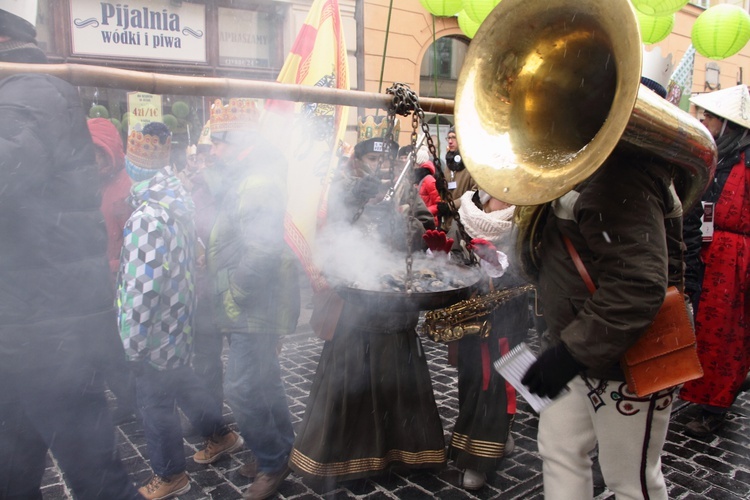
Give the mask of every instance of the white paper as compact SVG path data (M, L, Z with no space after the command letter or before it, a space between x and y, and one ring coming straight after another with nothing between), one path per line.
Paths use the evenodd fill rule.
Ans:
M495 361L493 365L496 371L502 375L531 406L534 410L538 413L551 404L553 400L547 397L541 397L529 392L528 388L520 382L531 365L536 361L536 357L526 343L521 343L501 358ZM562 395L566 393L568 389L565 389L559 394Z

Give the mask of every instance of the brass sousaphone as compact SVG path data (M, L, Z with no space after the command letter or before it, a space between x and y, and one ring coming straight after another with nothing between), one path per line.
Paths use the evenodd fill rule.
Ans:
M519 241L532 242L541 205L563 195L597 170L616 148L635 148L677 166L684 210L698 200L712 177L716 162L716 147L712 137L699 121L640 84L642 49L636 15L629 0L502 0L481 25L469 48L458 82L455 104L456 131L464 163L479 186L496 198L518 206L516 217ZM535 258L533 248L520 248L524 267Z

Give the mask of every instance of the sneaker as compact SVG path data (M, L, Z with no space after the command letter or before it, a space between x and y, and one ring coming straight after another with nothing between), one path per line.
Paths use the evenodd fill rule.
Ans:
M250 487L243 493L243 499L262 500L274 495L282 482L288 476L291 471L286 464L281 470L275 473L259 472Z
M222 436L215 435L207 440L205 448L195 453L193 459L196 463L207 464L213 463L220 459L223 455L233 452L239 449L243 446L244 442L243 438L236 432L232 431Z
M168 477L162 477L155 474L147 484L139 488L139 493L145 498L149 500L161 500L171 498L185 493L189 491L191 486L186 472L182 472Z
M470 469L466 469L463 476L463 488L467 490L476 490L480 489L485 486L486 480L486 474L476 471Z
M254 479L257 474L257 462L254 456L239 468L238 473L242 476L249 479Z
M715 433L718 429L722 427L726 421L726 413L714 413L703 411L697 417L686 425L685 433L689 436L699 438L707 437Z

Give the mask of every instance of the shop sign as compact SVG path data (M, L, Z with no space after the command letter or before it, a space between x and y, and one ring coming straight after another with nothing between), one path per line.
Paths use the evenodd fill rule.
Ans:
M219 44L219 64L223 66L266 68L270 67L273 28L272 23L262 21L260 17L265 15L261 12L226 8L218 8Z
M90 0L70 0L72 43L72 54L100 56L197 62L206 62L205 19L205 5L182 2L177 6L168 0L144 0L125 3Z
M129 92L127 95L127 107L130 114L128 122L129 126L128 133L133 130L140 132L147 123L154 122L158 122L162 121L162 96L139 92Z

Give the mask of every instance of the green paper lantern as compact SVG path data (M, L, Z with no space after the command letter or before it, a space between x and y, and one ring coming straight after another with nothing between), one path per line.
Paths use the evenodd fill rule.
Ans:
M114 118L110 118L111 123L117 128L117 129L119 133L122 129L122 124L119 119Z
M176 117L174 115L170 114L165 114L162 119L163 123L171 130L169 131L174 131L178 126L178 121Z
M644 14L652 16L663 16L675 13L687 5L689 0L631 0L631 2L637 10Z
M482 23L493 9L499 4L500 0L463 0L463 9L471 20L477 23Z
M457 18L459 27L461 30L468 38L473 39L481 23L475 21L470 18L466 12L463 10L458 13Z
M719 4L704 11L696 20L693 26L691 35L692 43L698 53L708 58L719 60L729 57L739 52L750 39L750 15L738 6L727 4Z
M448 17L456 15L456 14L463 9L462 0L420 0L420 2L424 8L434 16L443 17Z
M179 119L186 119L190 112L190 108L188 104L184 101L178 100L173 103L171 109L173 115Z
M653 44L663 40L671 33L675 22L675 13L664 16L652 16L646 15L636 10L642 41L646 44Z
M99 118L97 117L105 118L109 118L109 113L106 107L102 105L93 105L90 109L89 114L89 118Z

